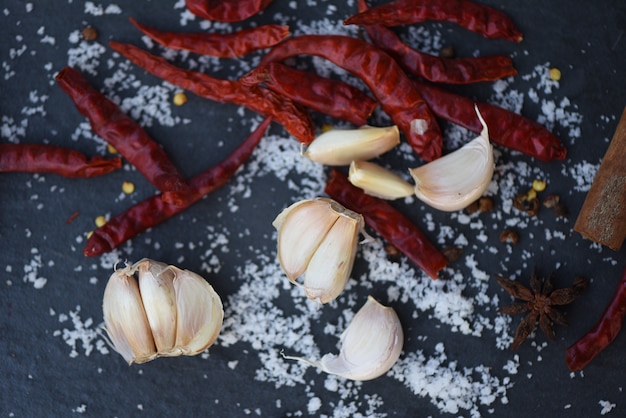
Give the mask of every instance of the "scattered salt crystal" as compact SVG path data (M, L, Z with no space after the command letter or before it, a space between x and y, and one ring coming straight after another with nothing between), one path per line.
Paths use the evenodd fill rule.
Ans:
M602 408L600 412L601 415L605 415L611 412L616 406L616 404L609 401L604 400L600 400L598 403Z

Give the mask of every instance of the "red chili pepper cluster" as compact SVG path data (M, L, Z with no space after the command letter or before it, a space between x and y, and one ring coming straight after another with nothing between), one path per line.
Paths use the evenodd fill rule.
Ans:
M295 138L305 144L313 141L315 129L308 109L361 126L365 124L378 104L398 126L410 145L423 160L430 161L441 156L443 143L438 117L479 132L481 127L475 113L473 100L452 94L429 83L461 84L492 80L517 74L510 58L505 56L456 58L436 57L410 48L388 27L430 20L449 21L488 37L520 41L522 36L509 17L500 11L465 0L400 0L369 9L364 0L358 0L358 12L344 23L364 25L370 41L339 35L305 35L289 37L289 28L281 25L263 25L229 34L166 32L130 19L141 32L165 47L224 58L239 57L270 47L257 68L238 80L221 79L198 71L181 68L136 46L110 41L111 48L151 74L212 101L237 104L265 116L265 122L226 160L187 182L172 163L165 151L111 101L95 89L76 71L68 67L55 78L61 87L71 97L79 111L89 118L94 131L113 146L161 192L112 219L90 237L84 253L90 257L111 250L130 238L178 213L227 181L251 153L271 120L278 122ZM447 260L413 224L388 203L364 194L349 184L341 172L334 172L325 190L330 196L364 214L367 223L432 277L447 264ZM496 106L479 102L478 106L487 123L494 143L520 151L545 161L565 158L566 151L558 139L538 123ZM226 22L244 21L269 6L270 0L186 1L187 9L202 18ZM285 66L282 61L300 55L313 55L325 58L362 80L373 97L349 84ZM60 160L57 150L37 151L31 150L20 159L39 170L51 170L46 164L35 165L36 160ZM95 159L96 174L120 165L119 159L105 162ZM71 166L85 165L85 158L72 155ZM54 168L58 172L69 174L68 168ZM81 168L82 173L95 173Z

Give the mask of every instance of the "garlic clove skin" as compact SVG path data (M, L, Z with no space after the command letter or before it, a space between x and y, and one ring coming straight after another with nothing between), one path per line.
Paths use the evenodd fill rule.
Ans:
M330 205L329 199L323 198L304 200L296 203L283 210L272 223L278 232L278 259L289 280L295 282L297 278L303 275L315 251L338 218L339 214L329 209Z
M359 233L363 226L363 220L357 216L347 215L342 213L316 250L307 267L304 279L304 287L307 297L312 300L316 300L323 304L335 299L344 289L351 274L357 250Z
M176 316L177 316L175 295L173 283L174 274L168 268L167 264L148 259L143 259L138 262L132 267L138 271L139 287L144 308L156 346L157 352L162 353L168 352L172 350L175 344L176 328Z
M404 340L403 330L399 319L393 308L382 305L371 296L368 296L367 302L355 315L341 337L341 347L338 355L328 354L324 355L320 361L313 361L298 357L285 356L285 358L302 361L318 368L327 373L337 375L351 380L362 381L374 379L386 373L397 361L402 351Z
M480 135L460 148L438 159L416 168L409 170L415 182L415 195L425 203L437 209L450 212L462 209L479 198L487 188L492 178L494 170L494 164L493 147L489 140L487 126L479 113L478 116L484 128Z
M139 364L152 360L157 357L157 352L146 314L145 314L138 284L134 277L131 267L127 266L125 268L115 271L110 277L105 289L103 300L103 309L105 329L115 349L126 361L129 365L133 363Z
M376 157L390 150L399 144L400 140L399 130L396 125L386 127L377 127L365 126L355 129L333 129L323 133L314 139L302 153L302 155L316 162L332 166L347 166L354 160L368 160Z
M326 303L336 298L345 287L353 266L358 244L358 234L364 229L364 221L361 215L347 209L330 198L317 198L298 202L281 212L273 223L278 233L278 259L289 280L295 284L299 284L296 280L304 274L303 287L308 298L322 303Z
M169 355L194 355L199 354L215 342L222 328L224 313L221 299L210 284L199 275L188 270L183 270L173 266L169 266L169 270L174 274L173 285L176 298L177 320L175 350Z
M375 196L379 198L391 200L411 196L414 192L414 187L400 176L381 166L375 163L364 161L354 161L350 164L348 180L355 186L361 189L367 194Z

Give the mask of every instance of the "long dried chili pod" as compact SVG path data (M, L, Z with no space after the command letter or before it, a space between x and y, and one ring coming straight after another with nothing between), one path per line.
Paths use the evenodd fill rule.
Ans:
M231 33L205 33L201 32L185 33L160 30L138 22L133 18L129 19L142 33L161 45L172 49L189 51L194 53L223 58L230 58L241 57L255 51L273 46L289 35L289 26L274 24L264 25Z
M277 122L284 126L287 131L302 143L310 143L314 138L315 128L309 114L289 99L259 86L247 86L237 80L219 79L200 72L179 68L161 57L156 56L133 45L111 41L109 46L138 66L155 76L204 98L223 103L231 103L243 106L266 117L271 117Z
M203 197L226 184L252 153L262 138L272 118L267 118L228 156L224 160L192 178L190 182L191 190L191 198L183 205L175 205L167 203L157 195L142 201L113 218L104 225L93 232L89 238L83 252L85 256L97 256L110 251L148 229L155 226L180 213Z
M121 157L107 158L98 156L90 157L77 150L59 146L44 144L0 144L0 172L50 173L70 178L89 178L107 174L122 167Z
M373 7L368 10L352 16L345 20L344 24L366 25L379 24L386 26L397 26L429 21L435 21L450 22L488 38L504 39L515 42L522 42L523 34L517 27L509 15L492 7L467 0L397 0L388 3Z
M288 58L299 55L310 55L319 56L328 60L363 80L379 102L382 108L391 118L404 134L409 144L425 161L431 161L441 156L443 144L440 128L434 115L409 78L391 56L369 43L359 39L340 35L303 35L286 39L271 49L262 59L261 64L283 61Z
M626 269L624 271L613 296L596 325L566 350L566 362L570 370L575 371L581 370L585 367L611 343L618 335L623 325L626 314Z
M332 198L347 208L359 213L364 217L365 223L404 254L434 280L438 277L438 272L447 265L447 259L440 251L436 249L420 229L387 201L367 194L350 183L346 175L334 169L325 187L325 192Z
M341 120L346 120L357 126L364 126L378 104L375 100L359 89L342 81L319 76L315 73L295 69L276 62L261 65L240 79L244 84L251 85L264 83L266 87L280 95L284 96L305 107Z
M194 14L204 19L225 22L235 22L242 21L251 17L258 13L268 6L272 0L186 0L185 3L188 10Z
M453 93L426 83L414 80L414 84L430 107L437 116L480 134L482 128L474 107L477 106L489 129L490 140L494 143L523 153L545 162L565 159L567 150L559 138L542 125L526 117L498 106L481 102L477 102L467 97Z
M411 47L401 40L399 36L390 29L382 25L368 25L364 28L372 43L392 56L402 67L408 73L436 83L455 84L465 84L495 80L516 75L517 72L510 57L504 55L452 58L443 58L419 51ZM359 12L367 10L366 0L358 0Z
M179 203L185 199L189 189L187 182L161 146L151 138L148 134L139 124L126 114L113 102L93 87L81 73L68 66L59 72L55 78L61 89L69 95L79 112L88 118L94 132L112 146L155 186L159 190L168 194L170 200Z

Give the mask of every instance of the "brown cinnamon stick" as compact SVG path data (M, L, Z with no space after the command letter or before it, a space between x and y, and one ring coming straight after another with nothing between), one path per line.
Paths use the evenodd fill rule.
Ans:
M574 226L574 230L578 232L584 237L606 246L618 252L626 236L626 108L622 115L612 139L594 179Z

